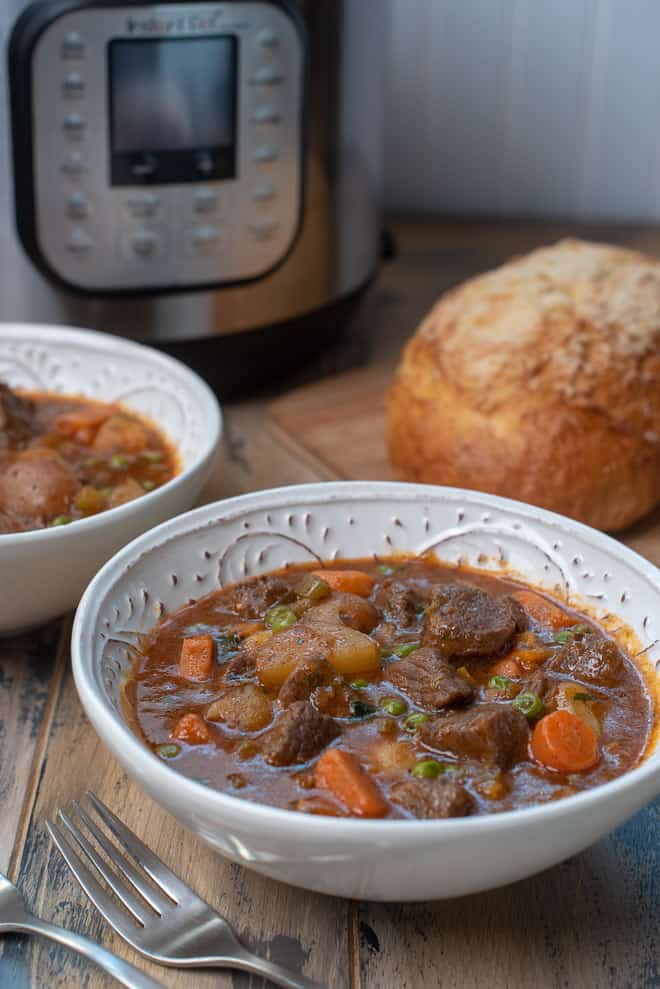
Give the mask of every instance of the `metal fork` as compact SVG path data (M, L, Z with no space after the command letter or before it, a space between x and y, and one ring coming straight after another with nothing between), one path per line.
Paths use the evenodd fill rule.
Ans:
M16 886L0 872L0 932L31 933L48 938L70 948L89 959L129 989L164 989L161 983L156 981L93 941L73 932L41 920L27 910L22 895Z
M116 844L100 829L95 821L77 801L71 801L67 808L58 812L58 824L51 820L46 822L51 837L73 873L92 902L115 931L144 956L161 964L174 967L229 967L263 976L286 989L320 989L318 984L248 951L238 940L229 924L176 875L91 792L87 790L86 797L95 813L116 839ZM83 824L115 868L98 854L88 837L72 819L75 815ZM127 911L122 910L99 882L96 875L101 877Z

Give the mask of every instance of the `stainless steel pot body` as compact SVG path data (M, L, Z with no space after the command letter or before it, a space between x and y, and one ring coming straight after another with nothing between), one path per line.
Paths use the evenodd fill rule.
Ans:
M0 12L0 217L0 320L48 322L86 326L152 342L185 341L282 324L350 296L367 282L377 267L380 247L380 200L383 73L387 33L379 0L298 0L294 4L304 26L306 71L304 90L304 137L302 147L302 208L298 233L284 261L264 276L201 290L81 294L55 281L29 258L17 234L15 184L12 169L12 154L8 44L17 19L29 4L26 0L3 0ZM167 7L153 5L155 15Z

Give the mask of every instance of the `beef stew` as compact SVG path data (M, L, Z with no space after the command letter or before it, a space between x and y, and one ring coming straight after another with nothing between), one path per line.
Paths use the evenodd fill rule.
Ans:
M654 705L641 671L596 622L548 596L503 577L451 567L427 557L338 562L319 568L296 566L223 588L165 618L145 639L124 690L132 725L156 754L187 776L243 798L308 813L341 816L433 819L511 810L568 796L615 778L636 765L643 756L653 727Z
M16 392L0 381L0 534L4 534L64 525L126 503L162 485L176 474L176 455L163 436L150 424L118 404L104 404L90 400L44 393L24 394Z

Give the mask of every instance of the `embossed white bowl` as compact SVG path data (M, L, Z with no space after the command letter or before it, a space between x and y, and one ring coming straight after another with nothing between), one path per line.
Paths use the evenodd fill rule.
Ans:
M654 750L638 768L603 786L560 801L497 815L441 821L366 821L306 815L253 803L206 787L187 778L152 754L127 726L120 705L120 685L130 666L130 644L160 616L226 583L292 562L435 549L441 558L495 570L502 563L528 580L590 605L593 614L614 613L635 630L646 655L654 664L660 663L660 578L655 567L613 539L571 520L506 499L458 489L375 482L348 482L298 486L254 493L201 508L143 535L115 556L94 579L81 601L73 629L73 670L81 701L98 733L122 765L153 798L225 856L265 875L320 892L377 900L423 900L478 892L526 877L580 851L633 814L660 792L660 751Z
M14 387L79 395L110 402L121 401L125 406L150 418L178 449L182 471L170 482L130 503L64 527L0 535L0 635L8 635L42 623L74 608L91 577L114 552L145 530L185 510L194 503L211 470L222 427L221 411L213 394L203 380L179 362L152 349L124 339L92 331L50 325L0 324L0 379Z

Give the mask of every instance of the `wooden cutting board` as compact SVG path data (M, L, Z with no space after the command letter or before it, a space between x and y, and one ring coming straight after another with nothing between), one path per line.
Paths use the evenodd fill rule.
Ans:
M379 480L393 480L398 478L388 461L385 440L385 395L394 371L394 363L387 363L356 370L289 392L272 403L269 408L269 427L279 440L312 465L318 473L330 479ZM619 535L623 542L660 566L660 507L642 521Z

